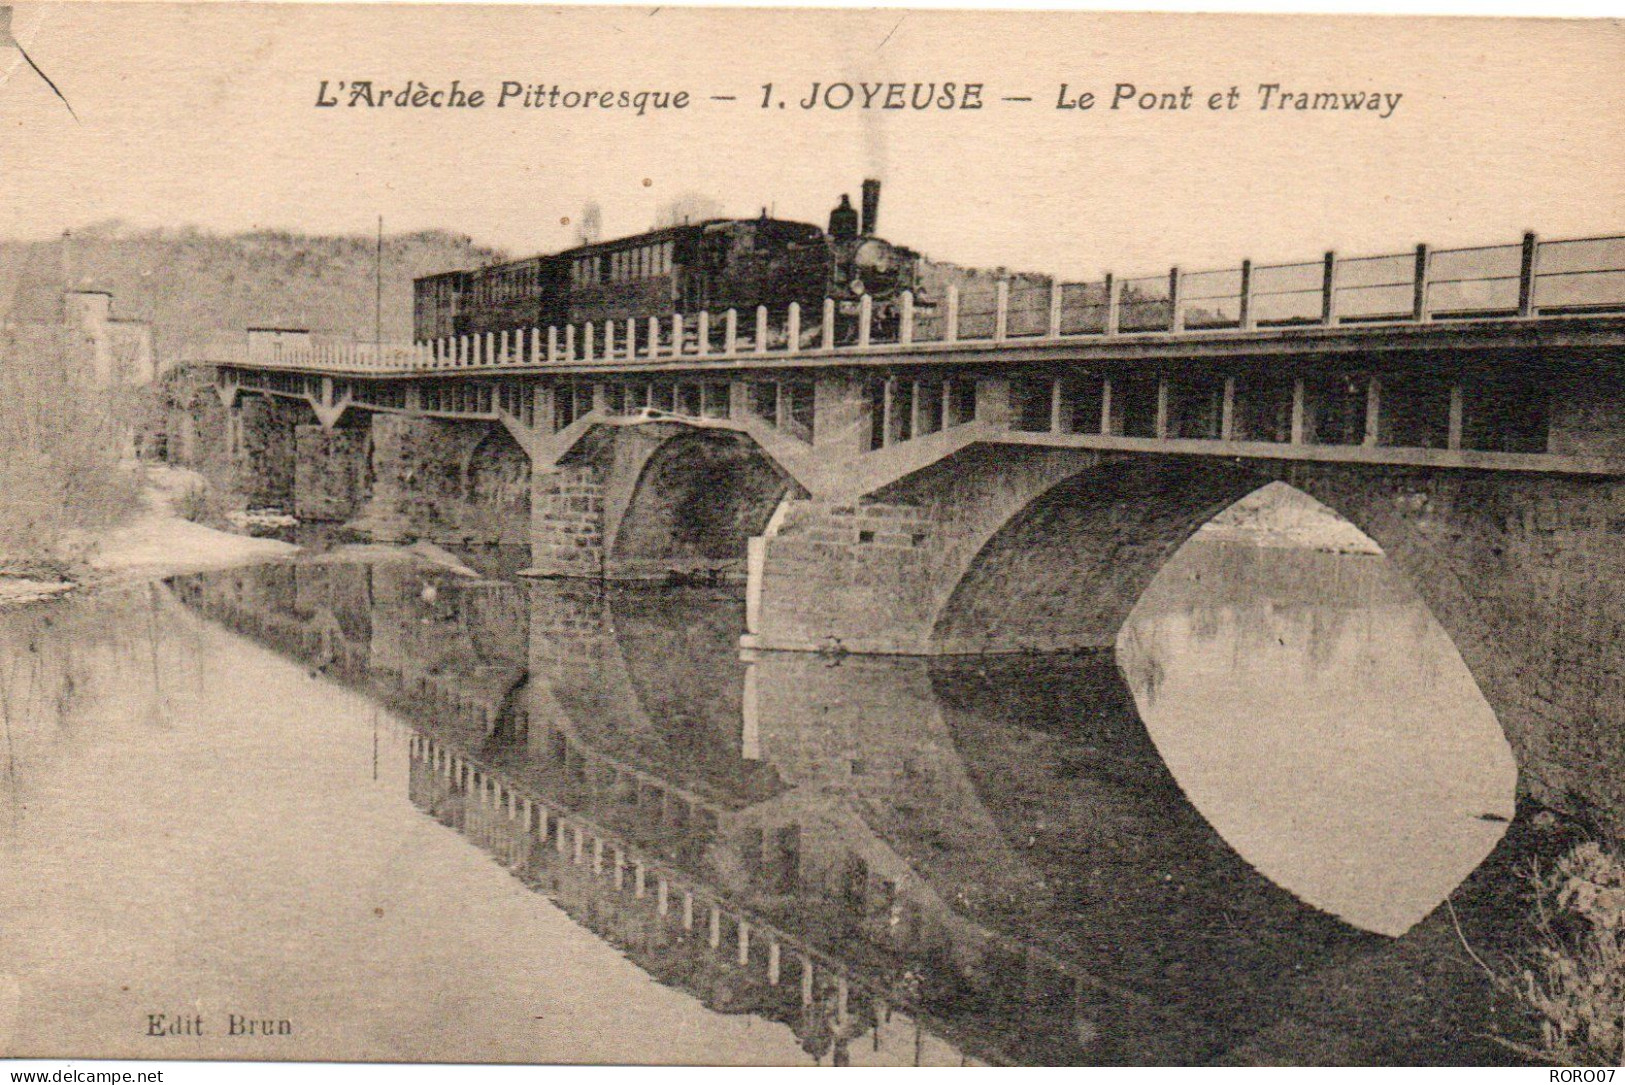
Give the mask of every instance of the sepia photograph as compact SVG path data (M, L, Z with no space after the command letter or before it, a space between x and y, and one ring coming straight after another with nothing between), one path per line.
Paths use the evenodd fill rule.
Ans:
M195 1062L575 1066L1528 1067L1600 1084L1625 1064L1625 21L1584 18L749 7L55 1L0 4L0 1062L34 1072L122 1059L134 1076Z

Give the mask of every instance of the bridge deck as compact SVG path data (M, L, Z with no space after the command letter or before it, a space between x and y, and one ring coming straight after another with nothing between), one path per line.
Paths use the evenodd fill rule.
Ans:
M744 431L811 491L819 477L842 472L880 484L975 442L1034 444L1104 451L1614 475L1624 474L1625 236L1540 242L1529 234L1521 244L1268 266L1094 283L989 284L926 306L903 294L899 310L881 319L868 296L849 314L827 299L820 314L758 308L750 321L735 310L481 334L400 346L321 343L278 332L250 339L242 357L219 362L222 394L250 391L306 399L329 427L349 409L503 423L536 462L553 463L592 425L675 420Z
M342 375L422 376L470 372L526 373L780 367L1064 361L1096 364L1226 357L1334 354L1457 348L1582 347L1618 344L1625 324L1625 236L1543 241L1527 234L1519 244L1348 258L1222 269L1085 283L985 283L950 289L936 302L902 295L895 312L878 315L871 297L846 308L826 299L821 312L801 312L798 307L661 316L467 335L410 344L325 343L284 333L251 340L235 364Z

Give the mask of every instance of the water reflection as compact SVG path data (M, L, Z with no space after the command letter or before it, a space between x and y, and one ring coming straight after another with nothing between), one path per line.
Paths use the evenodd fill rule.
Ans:
M1443 629L1386 559L1203 539L1176 555L1144 596L1120 637L1121 660L1155 745L1192 802L1249 862L1305 900L1370 930L1399 935L1429 913L1496 846L1514 812L1516 767L1501 728Z
M956 661L766 653L739 659L743 598L728 589L607 589L583 583L500 580L501 563L463 571L394 558L363 563L321 560L177 579L171 589L188 610L295 661L298 668L177 613L166 596L146 599L162 660L152 676L188 675L194 689L181 699L135 679L147 616L140 609L94 614L120 659L88 667L133 706L185 734L186 763L224 742L230 755L202 765L180 809L229 787L265 809L215 820L205 836L253 830L277 857L268 876L246 859L229 868L252 892L244 924L304 931L276 902L291 878L318 901L333 932L367 924L360 906L387 892L392 938L335 936L324 950L273 944L248 954L276 969L297 968L306 951L332 960L297 989L328 1004L355 985L333 976L363 950L385 963L353 1016L375 1035L336 1050L420 1058L857 1062L1184 1063L1223 1059L1315 997L1310 983L1360 976L1389 946L1302 902L1331 906L1244 845L1246 804L1222 805L1234 778L1192 770L1215 753L1168 711L1190 697L1192 661L1223 677L1220 657L1264 651L1271 636L1299 647L1291 666L1343 674L1349 629L1380 639L1380 593L1361 580L1346 615L1266 609L1269 620L1323 631L1288 637L1239 606L1215 616L1160 584L1123 654L1129 685L1111 654ZM696 1008L681 1010L625 986L625 976L444 851L438 821L522 884ZM587 992L577 1029L524 1030L535 983L562 1000L560 982ZM314 838L369 854L383 848L360 893L321 863L299 867ZM439 976L477 1008L457 1014L455 1037L428 1010L400 1005ZM189 890L195 913L213 914L243 891L208 877ZM111 757L146 747L171 758L173 746L101 722ZM21 755L35 769L84 754L56 739ZM126 772L116 778L161 812L177 801ZM211 724L222 711L219 670L251 710ZM1349 1058L1348 1020L1308 1025ZM303 802L330 815L316 827L283 822ZM232 958L199 951L177 973ZM7 665L26 665L27 648L11 640ZM336 823L366 807L349 840ZM59 637L45 655L60 660L69 640ZM751 1019L784 1028L738 1032ZM1456 806L1482 805L1468 788Z
M371 567L299 566L183 582L179 589L195 607L376 691L424 732L414 800L477 841L651 971L723 1010L742 1008L791 1025L810 1050L833 1057L893 1007L906 1007L980 1058L1026 1062L1192 1061L1212 1057L1267 1018L1305 962L1325 963L1360 946L1359 934L1298 902L1244 863L1187 801L1150 741L1111 655L959 662L768 653L737 659L740 598L724 590L614 590L583 583L477 581L396 563ZM823 977L844 986L846 1009L839 1027L803 1013L821 999ZM679 890L703 912L690 931L669 903ZM749 968L727 967L745 927ZM804 956L818 984L807 994L796 976ZM665 883L668 912L662 917L649 877ZM642 869L646 897L626 888ZM718 907L716 946L705 909Z
M100 596L0 615L0 705L4 706L6 773L0 788L0 1051L32 1057L285 1058L547 1062L572 1061L782 1064L810 1060L792 1033L751 1015L715 1013L638 966L409 804L414 734L368 696L322 677L367 674L373 647L417 640L433 665L391 657L445 699L432 713L472 737L502 730L504 646L446 634L451 610L421 600L425 581L383 574L381 584L413 589L412 629L392 620L409 612L372 602L372 570L315 566L220 581L216 604L273 654L183 610L165 590ZM898 1014L849 1053L853 1062L914 1059L913 1022ZM291 1020L293 1036L251 1040L227 1036L228 1012ZM149 1036L148 1014L202 1015L202 1035ZM472 616L505 596L465 584L453 609ZM961 1054L928 1032L919 1037L922 1061L959 1063ZM422 707L387 675L378 685ZM460 681L443 668L454 657L467 666Z

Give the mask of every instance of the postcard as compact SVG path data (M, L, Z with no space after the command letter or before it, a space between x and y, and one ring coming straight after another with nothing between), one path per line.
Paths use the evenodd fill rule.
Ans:
M1625 1018L1625 117L1621 23L1587 19L496 5L53 2L0 5L0 1052L10 1060L706 1065L1619 1066Z

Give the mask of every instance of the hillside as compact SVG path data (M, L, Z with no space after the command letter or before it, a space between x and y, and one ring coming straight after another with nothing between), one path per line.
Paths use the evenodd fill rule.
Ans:
M116 316L152 320L161 364L177 359L209 356L212 343L239 342L247 326L297 326L323 333L369 339L374 335L375 237L319 237L274 230L221 235L190 228L142 230L108 222L77 231L66 239L32 242L0 241L0 321L10 314L35 319L56 302L66 285L112 292ZM413 277L505 259L504 254L443 230L384 236L382 330L386 339L406 339L411 335Z
M52 320L60 311L61 293L68 287L105 290L113 295L115 316L153 321L160 366L187 359L219 359L225 346L242 343L243 329L252 326L303 327L322 334L370 341L374 334L374 236L317 236L270 230L224 235L188 227L139 230L114 222L84 228L63 239L27 242L0 240L0 324L9 316L24 321ZM412 335L412 279L422 275L506 260L506 254L444 230L384 236L382 330L385 340L405 340ZM940 297L950 283L965 290L991 290L994 280L1008 275L1019 284L1044 282L1045 277L970 268L924 258L920 283L925 296Z

